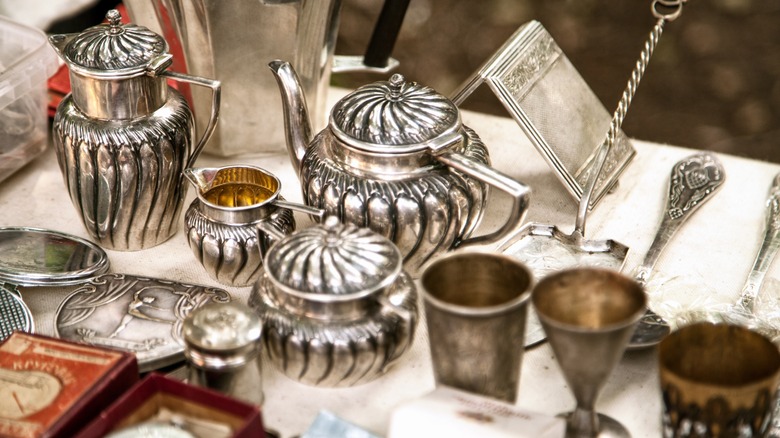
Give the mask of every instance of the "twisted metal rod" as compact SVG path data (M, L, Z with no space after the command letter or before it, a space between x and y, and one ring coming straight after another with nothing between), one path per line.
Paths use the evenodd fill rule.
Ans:
M606 161L609 151L613 146L645 70L663 32L667 19L661 17L651 31L646 41L617 107L613 115L608 132L599 150L599 154L596 159L596 165L588 176L588 183L580 202L575 230L580 236L584 236L585 222L590 201L599 176Z

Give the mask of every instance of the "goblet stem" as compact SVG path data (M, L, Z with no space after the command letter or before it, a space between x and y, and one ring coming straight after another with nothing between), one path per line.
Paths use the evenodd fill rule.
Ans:
M586 408L578 405L574 411L570 414L567 423L566 438L590 438L598 436L600 428L598 416L593 408Z

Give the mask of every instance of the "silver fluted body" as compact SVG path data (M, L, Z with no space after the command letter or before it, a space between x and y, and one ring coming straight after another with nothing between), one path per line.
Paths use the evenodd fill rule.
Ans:
M221 223L208 216L202 209L200 199L195 199L185 213L185 224L189 246L196 258L203 266L210 276L220 283L240 287L252 285L259 277L262 271L262 261L257 222L264 221L268 223L282 234L289 234L295 229L295 223L292 211L285 208L277 208L267 216L250 223L236 224ZM268 236L260 233L266 241L265 245L270 247L271 241Z
M161 36L141 26L122 23L118 10L110 10L106 15L108 23L91 27L80 33L51 35L48 41L68 66L72 92L58 105L53 124L52 136L59 163L69 194L90 236L103 247L116 250L140 250L160 244L175 234L187 187L181 172L193 164L211 135L219 117L220 82L166 71L172 61L167 44ZM194 122L190 107L182 95L167 84L167 78L212 89L212 112L207 128L198 142L193 140Z
M302 164L300 174L304 199L307 204L325 210L327 215L338 215L343 221L368 228L386 237L397 245L404 255L404 264L410 272L417 272L428 259L437 253L451 249L462 239L471 235L481 218L487 201L489 186L483 183L436 161L432 162L421 171L409 173L402 178L391 179L352 172L341 163L328 156L332 136L320 136L309 150ZM472 129L464 128L466 140L459 152L470 159L489 165L488 149Z
M179 93L171 89L165 104L147 117L135 119L119 128L115 121L89 117L78 108L71 96L66 97L60 105L53 121L53 142L59 164L73 204L79 213L90 236L105 248L117 250L137 250L152 247L165 241L175 234L187 186L182 174L192 149L193 118L187 103Z
M329 217L324 224L298 231L276 243L264 257L264 273L253 288L248 302L263 322L263 335L265 350L272 364L290 378L306 384L325 387L343 387L365 383L380 376L410 348L418 320L417 292L413 280L401 268L402 258L400 252L389 240L365 228L340 224L335 217Z

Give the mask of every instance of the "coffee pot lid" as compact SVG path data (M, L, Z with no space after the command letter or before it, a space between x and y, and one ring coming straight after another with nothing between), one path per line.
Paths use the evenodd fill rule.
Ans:
M125 76L130 76L144 73L151 62L168 52L168 46L164 38L145 27L130 23L126 24L121 24L121 15L116 9L107 11L106 18L108 22L91 27L80 33L64 35L54 35L49 38L52 44L60 53L69 67L87 75L93 74L97 75L108 72Z
M414 82L406 81L402 75L396 73L387 81L379 81L360 87L336 103L331 113L330 126L338 138L350 145L370 152L389 153L407 153L429 148L431 142L442 141L451 142L451 134L457 132L461 125L459 111L454 103L431 88Z
M334 299L368 295L392 284L401 272L403 260L400 251L390 240L368 229L349 224L343 224L334 216L326 218L323 224L300 230L282 239L269 250L264 260L266 272L277 286L281 285L285 292L306 295L309 299L313 295L328 296Z

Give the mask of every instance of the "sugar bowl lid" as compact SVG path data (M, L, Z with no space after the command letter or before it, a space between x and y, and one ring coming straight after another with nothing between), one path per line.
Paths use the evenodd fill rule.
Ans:
M109 261L106 252L95 244L79 237L51 230L25 227L0 228L0 283L4 282L20 286L54 286L78 284L88 279L105 273L109 267Z
M400 74L395 74L387 81L378 81L361 87L346 96L335 104L331 113L330 127L338 139L351 146L368 152L387 153L410 153L430 148L430 143L442 141L450 144L454 135L460 130L461 124L459 111L453 102L429 87L408 81Z
M300 230L282 239L269 250L264 260L266 272L276 286L291 294L315 300L332 301L370 295L393 284L402 269L402 255L396 246L388 239L366 228L361 228L351 224L343 224L334 216L326 218L323 224Z
M144 74L151 63L168 52L168 45L164 38L145 27L134 24L121 24L121 14L113 8L107 12L106 17L108 22L91 27L80 33L50 36L50 42L63 58L71 70L90 76L117 76L130 77Z

